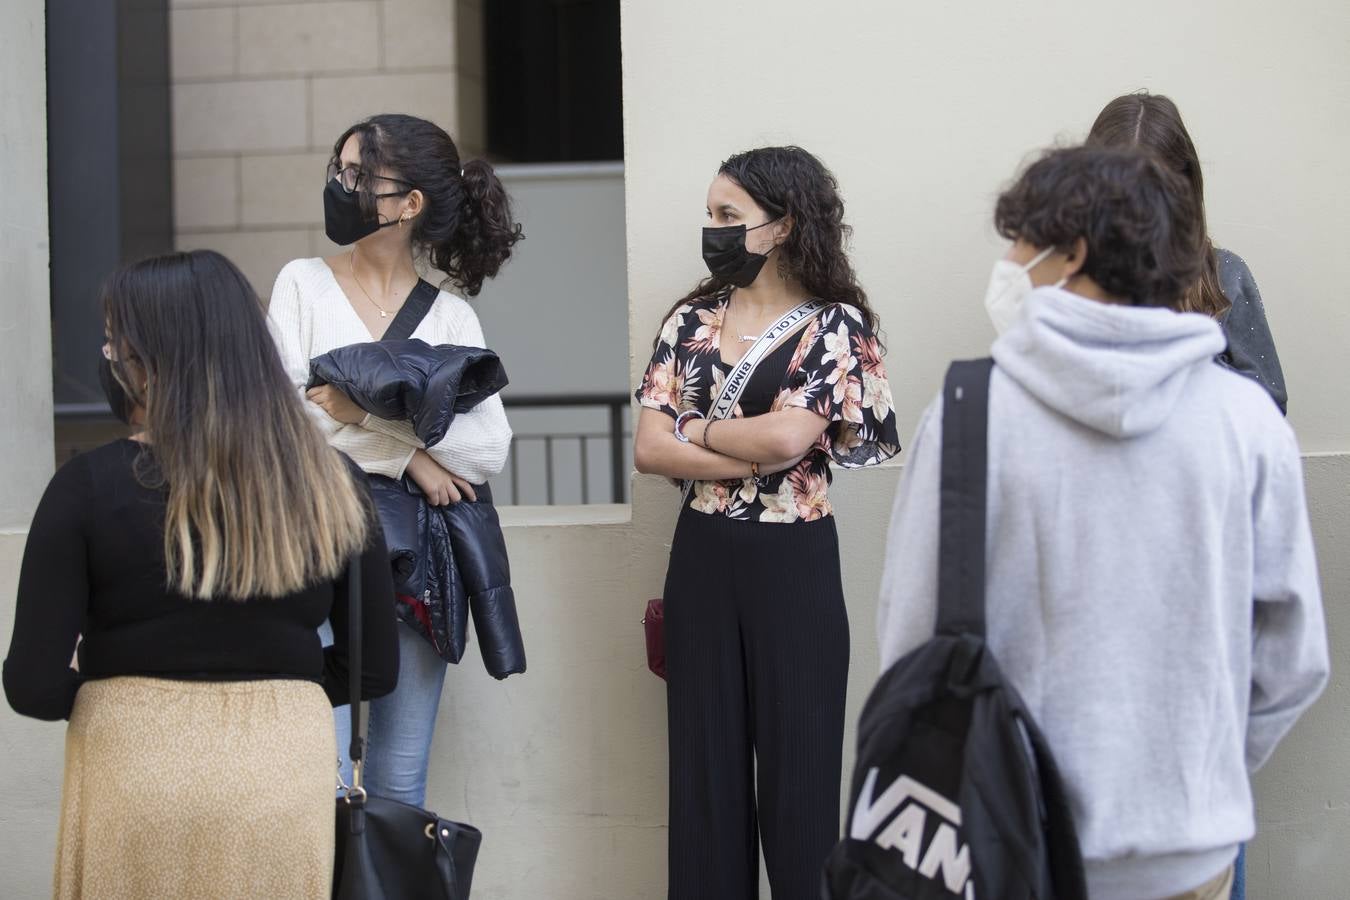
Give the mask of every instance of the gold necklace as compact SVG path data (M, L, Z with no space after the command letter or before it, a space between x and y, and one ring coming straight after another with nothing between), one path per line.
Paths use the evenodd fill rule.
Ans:
M742 334L735 330L730 328L729 313L730 315L730 300L728 299L726 307L724 311L724 323L732 335L737 338L739 343L747 343L757 341L761 335L750 335Z
M370 303L376 307L380 314L380 318L388 318L388 312L374 300L361 283L355 271L354 264L354 260L356 253L356 249L354 246L352 252L349 256L349 268L353 279L363 294Z

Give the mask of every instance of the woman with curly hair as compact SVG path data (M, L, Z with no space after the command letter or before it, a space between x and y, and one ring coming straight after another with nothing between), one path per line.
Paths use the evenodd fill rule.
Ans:
M1225 341L1212 317L1185 311L1204 264L1200 201L1183 178L1155 156L1136 149L1085 146L1051 151L1030 166L997 201L994 223L1012 245L990 283L991 306L1012 301L1022 313L994 344L988 399L985 594L988 645L1043 731L1063 775L1093 900L1228 900L1239 845L1254 829L1249 773L1261 766L1326 683L1329 655L1296 437L1262 387L1214 361ZM925 413L913 442L890 522L878 624L883 666L888 666L933 636L936 621L942 457L944 403L940 396Z
M350 456L366 473L413 481L431 504L441 506L476 497L473 487L502 471L512 436L499 395L456 417L441 442L425 447L408 422L386 421L368 414L330 384L305 391L313 358L341 346L380 340L405 304L429 296L431 304L410 336L433 345L486 346L479 320L468 302L509 258L522 230L513 220L508 195L489 163L479 160L462 162L453 139L436 124L407 115L376 115L347 129L335 142L323 194L326 234L336 244L351 248L332 257L294 260L279 273L270 299L269 322L288 375L330 445ZM371 705L364 785L376 795L419 806L424 802L430 744L447 666L432 646L409 626L399 624L401 659L398 692ZM417 257L448 276L450 291L436 288L419 278ZM339 746L347 741L347 709L341 709L338 724Z
M711 274L678 302L665 319L636 398L642 408L634 447L638 470L689 482L673 541L664 595L670 762L669 898L755 898L761 840L774 900L817 897L821 865L837 838L849 634L841 578L839 544L828 496L832 462L848 468L875 465L900 451L874 313L846 255L843 207L834 178L815 157L798 147L772 147L740 153L722 164L708 191L702 254ZM812 311L765 349L728 416L714 419L708 413L766 330L800 308Z

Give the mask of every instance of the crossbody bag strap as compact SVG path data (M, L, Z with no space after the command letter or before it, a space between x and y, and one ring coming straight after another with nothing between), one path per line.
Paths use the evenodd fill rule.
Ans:
M736 407L756 367L777 345L797 332L827 305L823 300L811 299L804 302L783 316L761 335L735 365L724 381L721 390L713 400L706 418L710 420L729 418ZM692 492L695 482L690 480L684 482L682 503L687 503Z
M424 279L419 279L380 340L385 341L404 340L409 339L428 313L440 291Z
M364 741L361 735L362 714L361 699L362 671L362 603L361 562L359 552L349 562L347 577L348 611L348 664L351 740L348 751L353 767L351 792L361 792ZM409 338L425 318L439 294L439 289L420 277L382 337L382 341L405 340Z
M987 508L988 398L993 359L952 362L944 382L940 492L939 559L937 633L985 635L985 555Z
M348 608L348 666L351 740L348 752L353 765L352 790L360 789L362 779L363 739L361 735L362 634L362 608L361 559L359 553L353 555L348 567L347 580Z

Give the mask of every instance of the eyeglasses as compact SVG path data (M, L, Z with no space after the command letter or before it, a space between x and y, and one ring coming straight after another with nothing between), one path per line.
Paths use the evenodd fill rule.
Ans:
M386 176L368 176L357 166L340 167L338 162L330 162L327 168L327 181L337 180L345 192L350 194L357 190L367 190L367 184L370 179L386 181L405 186L405 190L399 191L373 194L378 198L404 195L414 189L412 183L399 179Z

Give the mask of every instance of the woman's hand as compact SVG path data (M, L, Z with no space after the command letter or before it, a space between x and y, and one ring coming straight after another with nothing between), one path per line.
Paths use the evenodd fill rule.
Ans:
M443 506L457 503L466 498L471 501L476 501L476 494L473 487L470 483L445 469L423 449L416 449L406 468L406 474L410 476L422 491L429 503L434 506Z
M345 394L331 385L326 384L307 390L306 395L307 399L321 407L331 418L343 424L358 425L363 422L367 414Z

